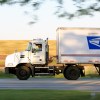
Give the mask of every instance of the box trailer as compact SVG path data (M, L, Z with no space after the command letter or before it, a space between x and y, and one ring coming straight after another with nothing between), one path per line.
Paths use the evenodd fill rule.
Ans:
M88 63L93 64L100 64L100 28L67 28L61 27L63 28L58 28L57 31L57 51L58 59L58 63L69 64L90 64Z
M63 73L64 77L69 80L75 80L79 78L81 76L85 76L84 66L81 64L93 64L96 68L96 69L100 76L100 28L72 28L60 27L56 30L57 34L57 38L56 41L57 49L56 47L57 55L54 57L56 57L57 63L56 65L50 66L49 63L53 61L52 60L49 56L49 50L48 39L45 40L41 39L34 39L28 43L28 46L26 50L21 52L16 52L7 56L5 62L5 72L7 73L11 73L16 75L18 79L22 80L26 80L27 79L31 76L44 75L53 75L61 73ZM61 66L57 66L59 65L57 64L61 64Z

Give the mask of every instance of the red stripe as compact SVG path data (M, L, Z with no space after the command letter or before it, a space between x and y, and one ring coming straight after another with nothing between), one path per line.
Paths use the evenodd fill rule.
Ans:
M61 54L61 56L82 56L87 57L85 56L92 57L100 57L100 54Z

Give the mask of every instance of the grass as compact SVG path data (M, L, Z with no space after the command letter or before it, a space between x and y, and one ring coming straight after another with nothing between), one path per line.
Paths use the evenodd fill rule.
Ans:
M11 53L15 53L14 52L17 48L18 51L25 50L26 46L27 46L28 42L27 40L0 40L0 44L2 48L0 48L0 54L3 55L3 54L6 55Z
M92 92L80 91L74 91L58 90L0 90L0 100L100 100L100 93L96 92Z
M0 67L4 67L5 61L4 60L0 60Z
M88 74L87 73L86 78L93 78L91 79L96 78L100 78L100 75L96 74Z
M11 74L5 74L4 72L0 71L0 79L3 78L12 78L17 77L15 75Z
M18 51L22 51L26 49L27 45L30 40L0 40L0 47L1 45L0 51L0 55L7 55L13 53L14 53L14 52L17 48ZM50 51L49 49L50 53L51 56L56 55L56 41L54 40L49 40L49 43L50 47L49 45Z

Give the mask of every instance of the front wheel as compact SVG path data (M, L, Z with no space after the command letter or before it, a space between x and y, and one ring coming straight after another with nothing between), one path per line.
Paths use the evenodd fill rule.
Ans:
M16 71L16 75L19 80L27 80L30 76L30 69L29 68L25 66L23 66L19 67Z
M70 66L69 66L65 68L63 73L65 78L69 80L77 80L80 76L80 71L78 67L72 65Z

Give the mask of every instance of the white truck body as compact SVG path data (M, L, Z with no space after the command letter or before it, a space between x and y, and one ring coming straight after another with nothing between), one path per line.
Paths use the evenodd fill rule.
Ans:
M57 29L57 49L58 63L69 64L82 64L80 63L85 64L89 63L94 64L100 64L100 28L69 28L61 27Z

